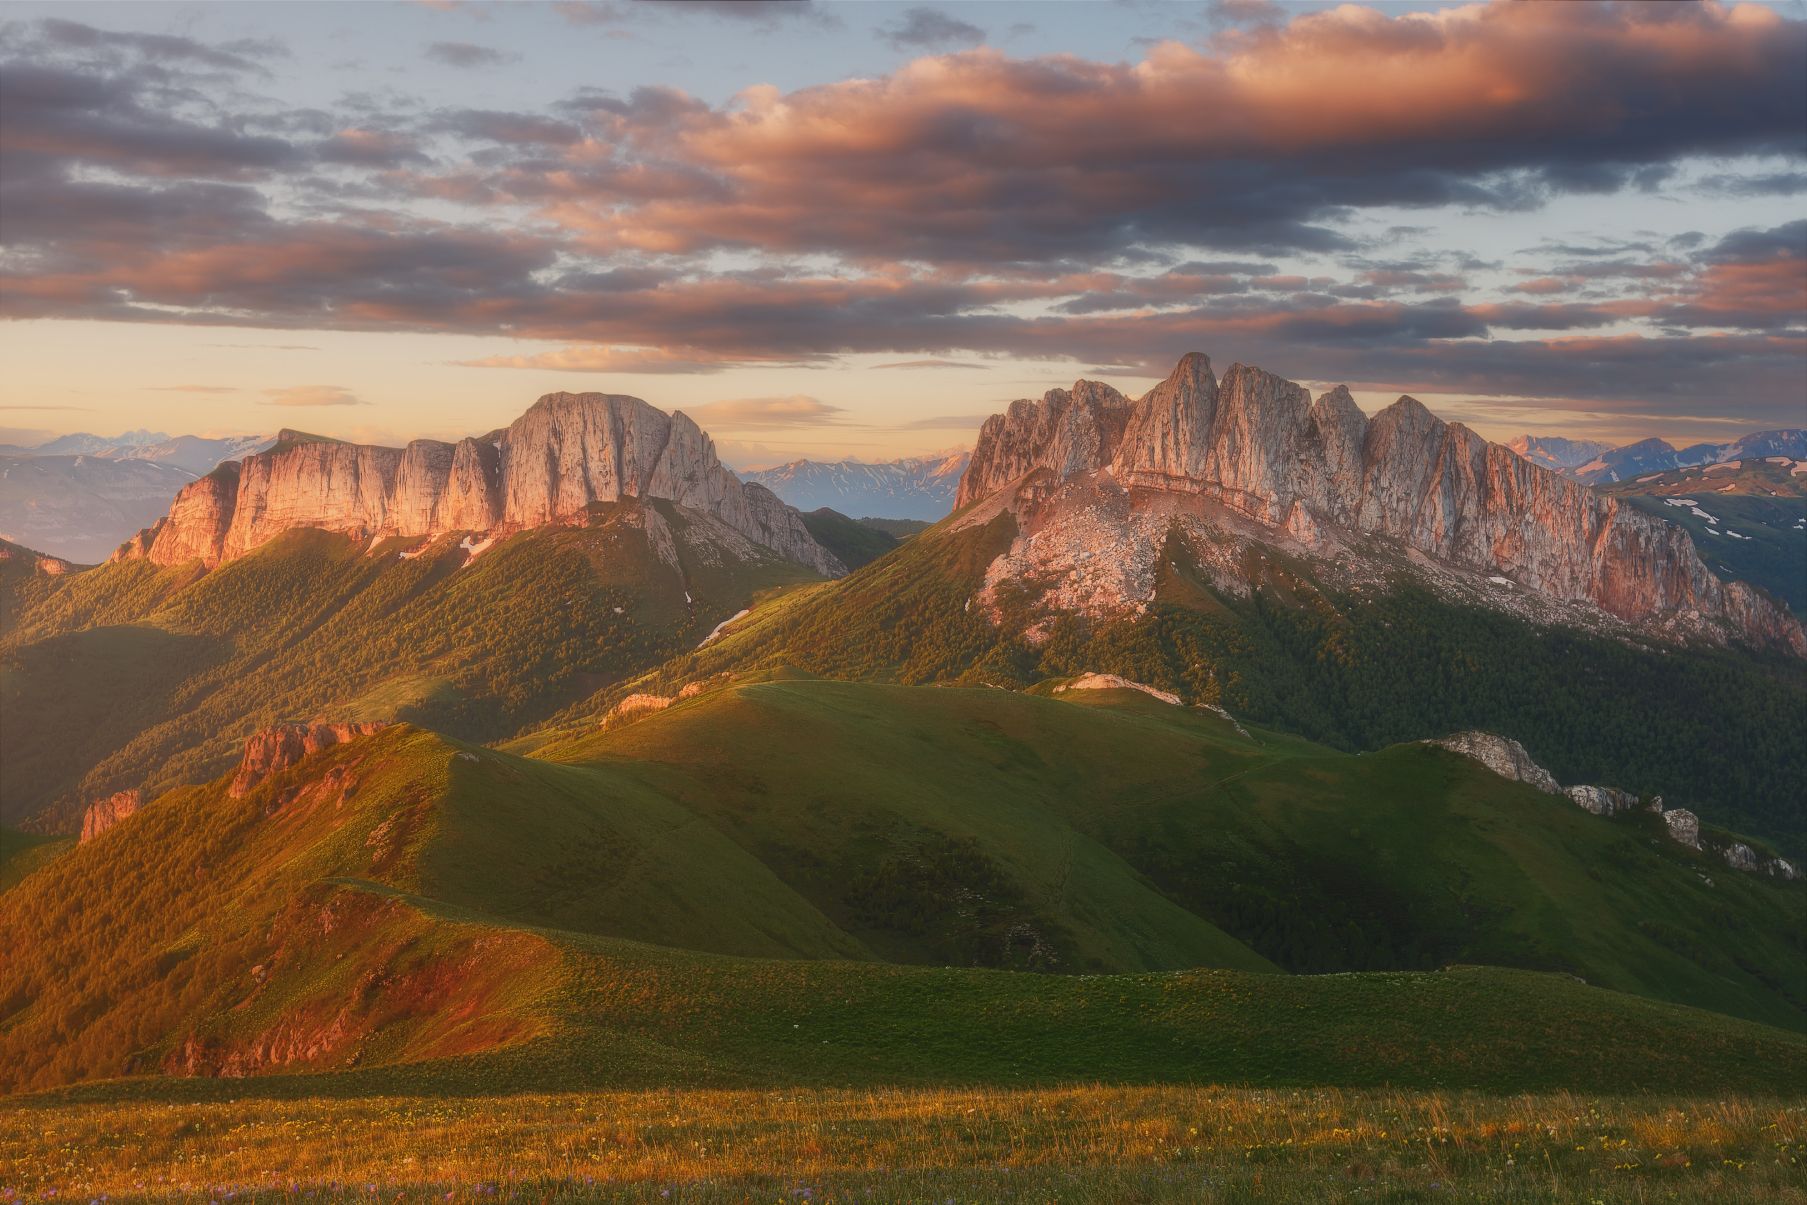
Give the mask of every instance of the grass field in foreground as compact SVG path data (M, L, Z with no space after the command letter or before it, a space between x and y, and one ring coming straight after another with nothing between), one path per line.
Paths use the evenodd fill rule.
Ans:
M1097 1086L1031 1090L685 1091L452 1098L406 1097L248 1102L87 1104L0 1101L0 1196L129 1200L489 1201L493 1200L806 1201L1142 1201L1379 1199L1401 1201L1799 1201L1807 1190L1807 1105L1800 1100L1475 1094Z

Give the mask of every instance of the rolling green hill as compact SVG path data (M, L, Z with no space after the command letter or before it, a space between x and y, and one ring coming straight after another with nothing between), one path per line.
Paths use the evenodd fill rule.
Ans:
M987 566L1012 537L1007 516L984 528L928 531L845 579L790 591L765 603L727 637L574 707L549 723L553 729L592 722L626 690L671 694L684 682L784 666L842 680L1000 685L1011 689L1090 671L1111 672L1178 693L1190 702L1220 703L1242 718L1353 752L1477 727L1516 738L1564 783L1602 783L1664 798L1717 824L1773 841L1795 858L1807 850L1807 810L1797 786L1807 774L1807 726L1793 721L1807 712L1807 664L1738 651L1651 644L1532 624L1501 612L1451 603L1402 578L1388 591L1336 592L1315 582L1305 568L1270 549L1248 598L1218 593L1177 553L1168 560L1146 616L1093 624L1076 615L1037 615L1006 600L1002 624L995 626L972 605ZM1023 635L1034 621L1047 632L1038 642Z
M60 577L8 571L0 637L0 706L7 714L7 765L0 779L0 817L10 824L38 816L67 829L88 800L125 787L143 787L148 797L178 783L203 781L230 764L244 738L258 727L288 719L403 718L478 741L512 735L592 692L690 647L765 588L809 579L805 569L742 547L725 549L675 508L657 502L675 566L648 539L648 519L637 503L598 507L588 527L538 530L504 539L472 559L454 536L416 553L411 541L391 540L369 548L321 531L296 531L212 572L126 561Z
M356 1083L704 1084L1220 1079L1234 1082L1656 1087L1782 1084L1807 1058L1798 917L1807 891L1705 865L1631 819L1604 821L1430 747L1353 756L1121 693L1036 695L779 680L710 690L634 723L544 746L538 758L467 746L405 724L322 752L233 800L224 781L173 790L103 835L40 865L0 897L0 1016L0 1083L35 1088L130 1073L248 1074L361 1068ZM1436 970L1483 961L1526 970ZM1362 971L1289 977L1273 969Z
M899 540L880 528L864 521L856 521L826 506L802 515L803 522L812 537L851 570L867 564L897 547Z

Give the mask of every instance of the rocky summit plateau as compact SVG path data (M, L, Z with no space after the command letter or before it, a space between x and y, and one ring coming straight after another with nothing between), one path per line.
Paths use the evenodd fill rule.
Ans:
M1786 609L1747 583L1721 580L1702 562L1685 531L1538 465L1405 397L1369 417L1341 385L1314 398L1304 387L1259 368L1235 363L1219 380L1207 355L1184 356L1166 380L1137 400L1094 380L1018 402L985 422L958 494L959 525L984 524L1007 510L1017 523L1012 545L990 565L984 602L995 610L1006 582L1054 607L1101 615L1143 610L1154 596L1158 574L1184 556L1217 588L1243 592L1269 553L1303 558L1331 578L1375 583L1402 569L1430 578L1443 592L1542 618L1634 627L1677 637L1730 640L1807 656L1807 633Z
M543 396L504 431L452 443L421 439L400 448L346 443L285 429L269 450L224 463L177 494L167 516L119 547L114 559L146 558L161 565L198 560L210 568L242 556L292 528L318 528L362 539L499 534L581 521L593 505L627 499L665 499L772 552L832 577L846 568L811 537L798 513L761 485L742 482L720 462L711 439L684 413L666 413L637 398L622 395L559 393Z

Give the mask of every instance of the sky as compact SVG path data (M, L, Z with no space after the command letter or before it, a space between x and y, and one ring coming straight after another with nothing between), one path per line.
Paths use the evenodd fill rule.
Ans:
M1345 382L1370 412L1405 392L1496 440L1526 431L1623 442L1654 434L1685 443L1807 421L1807 14L1800 3L1318 4L1281 2L871 3L577 0L555 3L13 3L0 9L0 442L31 443L65 431L272 432L281 426L388 444L492 431L552 390L628 393L699 419L731 465L927 454L969 445L984 415L1086 376L1138 395L1193 349L1323 388Z

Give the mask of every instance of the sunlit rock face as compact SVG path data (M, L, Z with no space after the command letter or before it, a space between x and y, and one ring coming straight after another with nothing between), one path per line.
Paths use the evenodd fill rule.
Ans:
M832 576L845 569L809 535L798 514L761 486L743 484L719 461L711 440L687 415L665 413L634 397L560 393L543 397L504 432L487 440L414 441L404 449L343 443L284 430L273 449L227 464L181 491L166 518L122 546L115 558L145 557L163 565L198 560L211 567L245 554L292 528L318 528L360 538L429 537L449 532L499 533L583 520L591 505L625 499L662 499L708 515L756 545Z
M1257 368L1234 364L1219 381L1206 355L1185 356L1165 381L1134 401L1106 385L1084 381L1035 401L1018 401L985 422L957 499L985 516L1008 509L1017 517L1018 541L993 568L989 583L1035 577L1059 597L1094 612L1140 608L1152 598L1155 563L1171 534L1206 543L1228 531L1238 540L1272 541L1346 565L1355 545L1379 537L1410 556L1500 588L1478 596L1518 609L1535 599L1581 606L1625 623L1681 634L1736 639L1807 655L1807 635L1787 611L1745 583L1721 581L1706 567L1683 532L1441 419L1407 396L1368 418L1342 386L1313 399L1305 388Z

